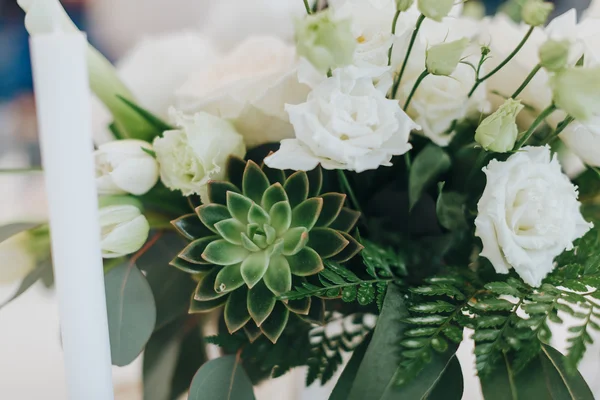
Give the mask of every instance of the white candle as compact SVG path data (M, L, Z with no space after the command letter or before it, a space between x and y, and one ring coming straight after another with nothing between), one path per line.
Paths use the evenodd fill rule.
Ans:
M39 130L49 209L55 279L59 305L60 321L69 399L74 400L113 400L110 352L102 260L100 246L100 229L98 221L98 202L95 184L91 124L90 93L86 61L87 42L84 34L79 32L55 32L31 36L32 61Z

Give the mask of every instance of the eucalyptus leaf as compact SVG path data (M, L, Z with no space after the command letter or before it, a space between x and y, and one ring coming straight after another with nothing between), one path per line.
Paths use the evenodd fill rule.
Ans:
M358 370L362 362L367 349L371 341L372 335L368 335L358 347L354 351L350 359L339 378L328 400L344 400L348 399L349 394L357 375Z
M466 196L455 192L443 192L444 183L439 183L439 196L436 205L436 212L440 225L451 231L464 229L468 228L468 226L464 210L465 208Z
M143 396L144 400L170 400L171 388L170 383L173 378L177 364L181 346L183 321L177 321L156 332L155 332L147 343L143 358Z
M251 381L242 366L240 360L233 355L230 355L212 360L202 366L195 375L191 385L188 400L205 400L209 398L212 400L254 400L255 398Z
M419 200L424 192L430 184L434 182L436 178L447 171L451 165L451 160L447 153L439 147L433 144L429 144L417 155L410 171L409 182L409 203L411 210Z
M112 364L119 366L127 365L136 359L143 349L155 328L156 318L156 309L154 297L149 283L139 269L129 262L125 262L109 271L105 276L105 283Z
M52 274L52 263L50 259L40 262L22 281L16 292L8 299L4 302L0 304L0 309L4 308L7 305L19 297L31 287L39 280L44 277Z

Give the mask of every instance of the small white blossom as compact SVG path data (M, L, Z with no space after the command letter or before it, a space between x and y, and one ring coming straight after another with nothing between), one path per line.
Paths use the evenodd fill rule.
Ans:
M585 124L576 121L570 124L563 132L560 136L561 139L573 153L574 153L584 162L590 166L600 167L600 118L594 118L593 120Z
M101 242L102 256L105 258L116 258L131 254L139 250L147 240L150 228L147 220L138 207L130 204L116 204L99 208L99 219L101 230Z

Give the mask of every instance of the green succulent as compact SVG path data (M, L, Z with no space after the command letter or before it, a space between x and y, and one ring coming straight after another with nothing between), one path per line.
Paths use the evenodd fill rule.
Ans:
M225 305L224 319L231 334L243 327L252 340L262 333L273 342L277 340L286 326L290 311L309 319L323 313L322 300L279 301L277 297L291 290L293 285L299 285L305 279L322 271L324 258L343 263L358 253L363 247L348 233L356 223L360 213L344 207L345 195L337 193L320 194L322 183L322 170L318 168L310 172L298 171L288 176L282 171L259 166L252 161L230 158L227 169L229 181L213 181L208 184L208 203L196 208L196 214L186 215L172 222L176 229L191 242L172 263L175 267L200 277L192 302L191 312L203 312Z

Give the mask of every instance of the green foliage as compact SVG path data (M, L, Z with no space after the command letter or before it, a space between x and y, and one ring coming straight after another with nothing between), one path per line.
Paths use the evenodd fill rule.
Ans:
M255 400L252 384L242 365L240 365L241 359L233 355L229 355L209 361L200 368L194 377L190 389L188 400L201 400L206 398L207 394L210 394L210 398L216 400L226 400L230 399L243 400Z
M436 179L450 168L451 164L451 160L447 153L439 147L433 144L429 144L416 157L410 170L409 183L410 208L412 209L420 199L423 193Z

